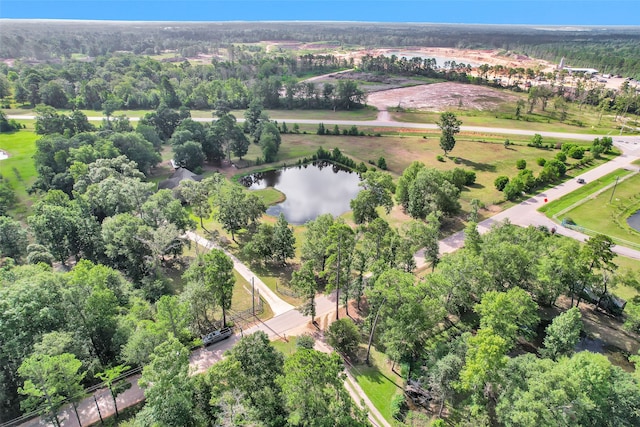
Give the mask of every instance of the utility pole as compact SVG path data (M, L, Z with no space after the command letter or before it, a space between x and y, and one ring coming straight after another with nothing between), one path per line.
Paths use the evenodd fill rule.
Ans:
M619 178L620 177L616 177L616 182L615 182L613 190L610 198L609 203L611 203L612 199L616 189Z
M255 317L255 289L254 282L254 278L253 276L251 280L252 286L252 312Z
M336 276L337 280L336 281L336 320L340 319L339 318L339 299L340 277L340 266L341 244L341 237L343 236L339 235L338 254L337 272Z

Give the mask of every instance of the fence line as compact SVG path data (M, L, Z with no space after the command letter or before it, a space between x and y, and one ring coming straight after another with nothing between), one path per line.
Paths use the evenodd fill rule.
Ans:
M600 232L586 228L582 226L574 225L570 224L563 220L562 224L564 227L586 234L590 236L595 236L601 234ZM613 242L619 245L636 249L640 250L640 244L633 242L628 241L614 236L607 235Z

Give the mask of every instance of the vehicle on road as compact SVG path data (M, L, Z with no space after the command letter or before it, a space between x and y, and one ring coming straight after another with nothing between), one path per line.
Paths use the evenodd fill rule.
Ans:
M577 181L577 183L581 184L585 184L587 182L582 178L578 178Z
M219 330L214 331L202 337L203 342L204 346L207 346L218 342L228 338L233 335L233 331L230 327L226 327Z

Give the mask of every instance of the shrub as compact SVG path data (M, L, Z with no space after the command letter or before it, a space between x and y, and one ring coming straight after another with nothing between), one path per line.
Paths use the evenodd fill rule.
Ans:
M505 186L503 190L506 199L511 201L515 200L520 197L524 188L524 184L518 178L514 178L514 179L508 182Z
M565 153L563 152L558 152L555 157L557 157L555 158L561 162L565 162L567 157Z
M298 337L296 341L296 345L298 348L313 349L315 344L315 339L309 334L303 334Z
M445 160L443 156L441 155L437 155L436 159L441 162L444 162Z
M538 158L537 157L536 162L539 166L544 166L546 162L546 159L542 158Z
M473 171L465 171L466 175L466 178L465 185L469 186L474 184L476 180L476 173Z
M446 179L459 189L461 190L464 186L466 182L467 178L466 171L461 168L457 167L452 170L445 173Z
M359 331L353 321L349 318L343 318L333 322L328 329L327 334L327 342L339 352L344 354L350 358L355 355L359 343L360 337Z
M377 166L381 169L383 170L387 170L387 166L386 161L384 157L380 157L377 162Z
M393 418L399 421L403 421L405 417L408 408L404 394L395 394L391 402L390 406L391 414Z
M497 190L502 191L509 182L509 178L506 176L500 176L495 179L494 184Z
M542 141L543 139L541 135L539 134L535 134L532 139L531 141L531 145L535 147L542 147Z
M365 163L364 162L360 162L356 168L356 171L361 174L366 173L368 169Z
M584 148L578 146L575 146L571 147L568 153L569 157L573 158L574 159L582 159L584 156L584 152L585 152Z
M526 168L527 164L525 160L523 159L519 159L518 161L517 159L516 165L517 169L522 170Z

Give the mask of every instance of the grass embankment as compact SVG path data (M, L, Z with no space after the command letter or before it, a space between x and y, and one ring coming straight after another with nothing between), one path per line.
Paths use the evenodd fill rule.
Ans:
M9 158L0 161L0 172L6 181L8 181L16 193L18 199L14 213L17 218L24 219L29 213L32 200L27 191L35 181L37 177L37 173L34 162L32 157L35 152L36 146L36 141L40 136L32 132L23 130L21 131L2 134L0 141L0 149L8 153Z
M613 184L616 180L616 178L621 178L633 172L622 169L619 169L584 185L570 193L541 207L538 211L545 213L546 216L550 218L600 190L608 185ZM568 212L563 215L568 217Z
M364 364L353 365L350 371L362 389L385 419L390 423L394 422L391 412L391 403L394 395L402 392L404 385L404 380L395 373L391 371L391 367L387 362L386 356L382 353L372 348L371 353L371 366Z
M624 245L628 242L635 244L634 248L640 248L640 232L633 229L627 224L627 218L640 209L640 174L636 174L583 203L566 213L565 216L570 217L577 225L596 232L610 236L615 239L617 243ZM594 216L594 212L599 213Z

